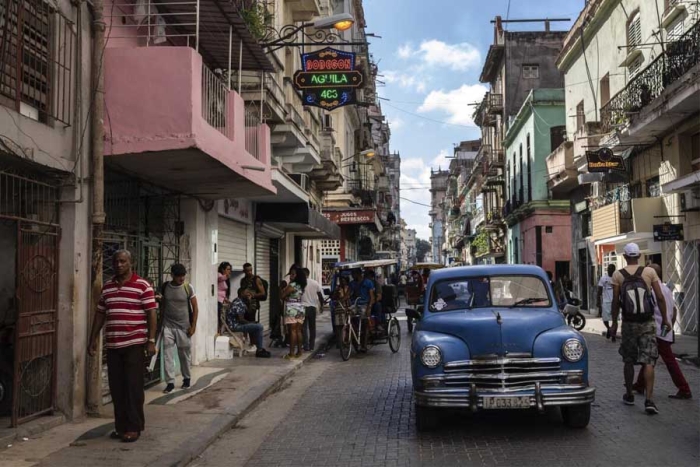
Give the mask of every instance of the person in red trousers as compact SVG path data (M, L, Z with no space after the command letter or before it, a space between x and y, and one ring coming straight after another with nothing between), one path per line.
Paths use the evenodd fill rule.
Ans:
M662 336L661 323L661 313L657 305L655 308L655 319L657 330L656 337L659 354L667 368L674 384L679 392L668 396L673 399L692 399L692 394L690 388L674 355L671 346L674 341L674 334L672 329ZM677 308L671 305L674 303L672 291L662 281L660 284L667 306L667 311L669 319L673 326L676 320ZM633 389L639 393L644 393L645 381L643 371L640 371L637 380ZM661 281L661 277L662 273L661 268L658 264L653 264L649 266L655 270Z

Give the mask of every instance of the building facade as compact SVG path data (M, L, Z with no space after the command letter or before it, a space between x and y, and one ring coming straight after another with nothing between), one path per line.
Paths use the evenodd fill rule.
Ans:
M550 199L547 176L546 157L562 143L564 138L565 112L564 89L533 89L527 97L508 130L504 139L506 154L506 200L504 210L505 220L508 227L507 254L509 264L535 264L553 273L556 280L570 278L571 237L570 204L568 200Z
M565 41L557 63L565 78L568 146L558 148L547 159L552 192L572 200L572 256L579 264L572 270L575 289L589 308L594 306L595 283L608 263L623 266L621 251L626 243L635 242L641 247L644 263L655 262L662 266L664 281L671 285L679 312L677 331L696 335L698 327L698 243L700 239L698 205L698 170L700 130L699 115L700 83L698 78L700 30L698 3L660 0L627 2L601 0L588 2ZM588 157L598 157L602 150L617 170L589 166ZM607 44L599 49L595 44Z
M429 213L431 220L429 226L431 230L431 236L429 240L431 244L430 261L445 264L445 256L443 253L445 238L445 221L444 202L447 190L447 180L449 176L449 171L438 168L438 170L431 170L430 180L431 184L430 190L431 196L431 207Z

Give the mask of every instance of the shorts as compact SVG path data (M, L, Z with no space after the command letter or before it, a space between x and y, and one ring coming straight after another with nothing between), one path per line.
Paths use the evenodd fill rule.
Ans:
M622 322L622 340L619 352L625 363L633 363L645 365L655 365L659 355L656 339L656 325L653 319L644 323L626 322Z
M601 305L602 313L602 320L605 321L612 321L612 313L611 311L612 307L612 303L610 302L602 302L602 307Z
M289 305L285 308L284 317L284 324L303 324L305 317L305 309L302 305L296 306L289 306Z

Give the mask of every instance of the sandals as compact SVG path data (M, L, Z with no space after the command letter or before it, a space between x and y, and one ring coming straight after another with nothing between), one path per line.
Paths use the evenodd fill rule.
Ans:
M126 432L122 437L122 442L129 443L134 442L138 440L140 436L140 432Z

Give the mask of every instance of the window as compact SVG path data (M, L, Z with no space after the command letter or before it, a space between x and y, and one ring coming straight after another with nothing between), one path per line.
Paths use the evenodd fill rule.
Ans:
M532 168L531 153L530 134L527 134L526 143L527 149L526 147L527 175L527 200L532 202Z
M545 226L545 232L546 234L550 234L553 233L553 226Z
M430 310L434 312L443 312L476 308L493 307L508 307L512 306L533 308L538 307L550 307L552 303L544 281L540 277L508 275L507 276L469 277L447 280L436 283L431 290L430 299Z
M635 60L628 66L629 78L631 78L637 74L640 70L644 60L644 57L640 55L636 60Z
M627 37L628 53L635 49L642 43L641 30L641 18L638 10L630 16L627 25Z
M577 130L582 130L585 123L585 116L584 101L582 101L577 105L576 110L576 126Z
M609 72L600 81L600 103L601 107L608 103L610 99L610 91Z
M26 116L47 123L55 119L67 125L70 125L71 87L71 61L75 55L75 37L71 23L59 14L44 0L3 0L0 4L0 103L12 108Z
M667 36L667 42L671 42L676 40L680 38L683 33L684 23L684 18L682 14L666 28Z
M651 178L646 181L646 197L661 197L660 184L660 180L659 175L655 177Z
M555 126L550 128L550 152L556 150L560 145L566 141L566 126Z
M539 69L538 65L534 64L529 64L531 65L523 65L523 78L528 79L535 79L539 78Z

